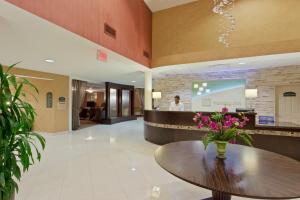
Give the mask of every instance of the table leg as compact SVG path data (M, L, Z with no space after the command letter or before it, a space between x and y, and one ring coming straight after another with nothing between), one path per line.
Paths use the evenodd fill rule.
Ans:
M212 191L212 196L214 197L203 199L204 200L231 200L231 195L224 193L216 191Z

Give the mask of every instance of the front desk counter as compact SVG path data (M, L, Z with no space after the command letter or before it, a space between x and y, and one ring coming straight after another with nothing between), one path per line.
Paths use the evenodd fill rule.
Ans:
M177 141L194 140L201 140L207 132L205 129L198 129L193 121L194 112L184 112L164 111L146 110L144 113L144 136L147 141L161 145ZM250 119L244 130L253 136L254 141L253 146L257 148L263 149L291 157L300 161L300 126L287 126L278 124L270 125L256 125L256 113L244 113ZM236 117L239 113L228 113ZM212 113L207 112L203 112L203 114L208 115Z

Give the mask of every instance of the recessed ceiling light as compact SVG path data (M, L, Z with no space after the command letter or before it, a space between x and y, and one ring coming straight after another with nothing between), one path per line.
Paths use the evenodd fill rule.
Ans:
M205 82L203 83L202 84L203 87L207 87L208 83Z
M56 61L52 59L46 59L45 62L52 63L54 63Z
M241 62L237 64L242 65L247 64L244 62Z
M133 83L137 82L133 80L134 81L130 81Z

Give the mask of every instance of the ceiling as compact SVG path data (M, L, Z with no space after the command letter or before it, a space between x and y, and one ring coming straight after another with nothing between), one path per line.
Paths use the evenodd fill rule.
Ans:
M152 70L153 74L153 77L157 79L171 76L191 74L196 75L196 74L222 72L223 72L225 76L227 72L240 71L255 69L269 68L287 66L300 66L300 52L295 53L279 54L274 55L260 56L243 58L222 60L185 64L169 66L155 68Z
M198 0L144 0L145 2L151 10L153 12L159 11L162 10L173 7L192 2L196 1Z
M60 74L72 76L70 77L97 83L108 81L124 84L134 85L137 87L143 87L144 83L144 71L149 70L148 68L83 38L75 34L12 5L4 1L0 1L0 42L1 46L0 51L0 64L9 65L21 61L18 67L28 69ZM96 59L97 49L100 49L108 54L108 59L105 63ZM55 63L47 63L44 59L54 59ZM131 81L137 81L134 83Z

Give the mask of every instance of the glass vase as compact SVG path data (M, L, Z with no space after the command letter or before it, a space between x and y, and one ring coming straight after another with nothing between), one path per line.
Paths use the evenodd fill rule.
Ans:
M225 159L226 157L226 147L228 142L226 141L215 141L215 142L217 149L217 158L221 159Z

